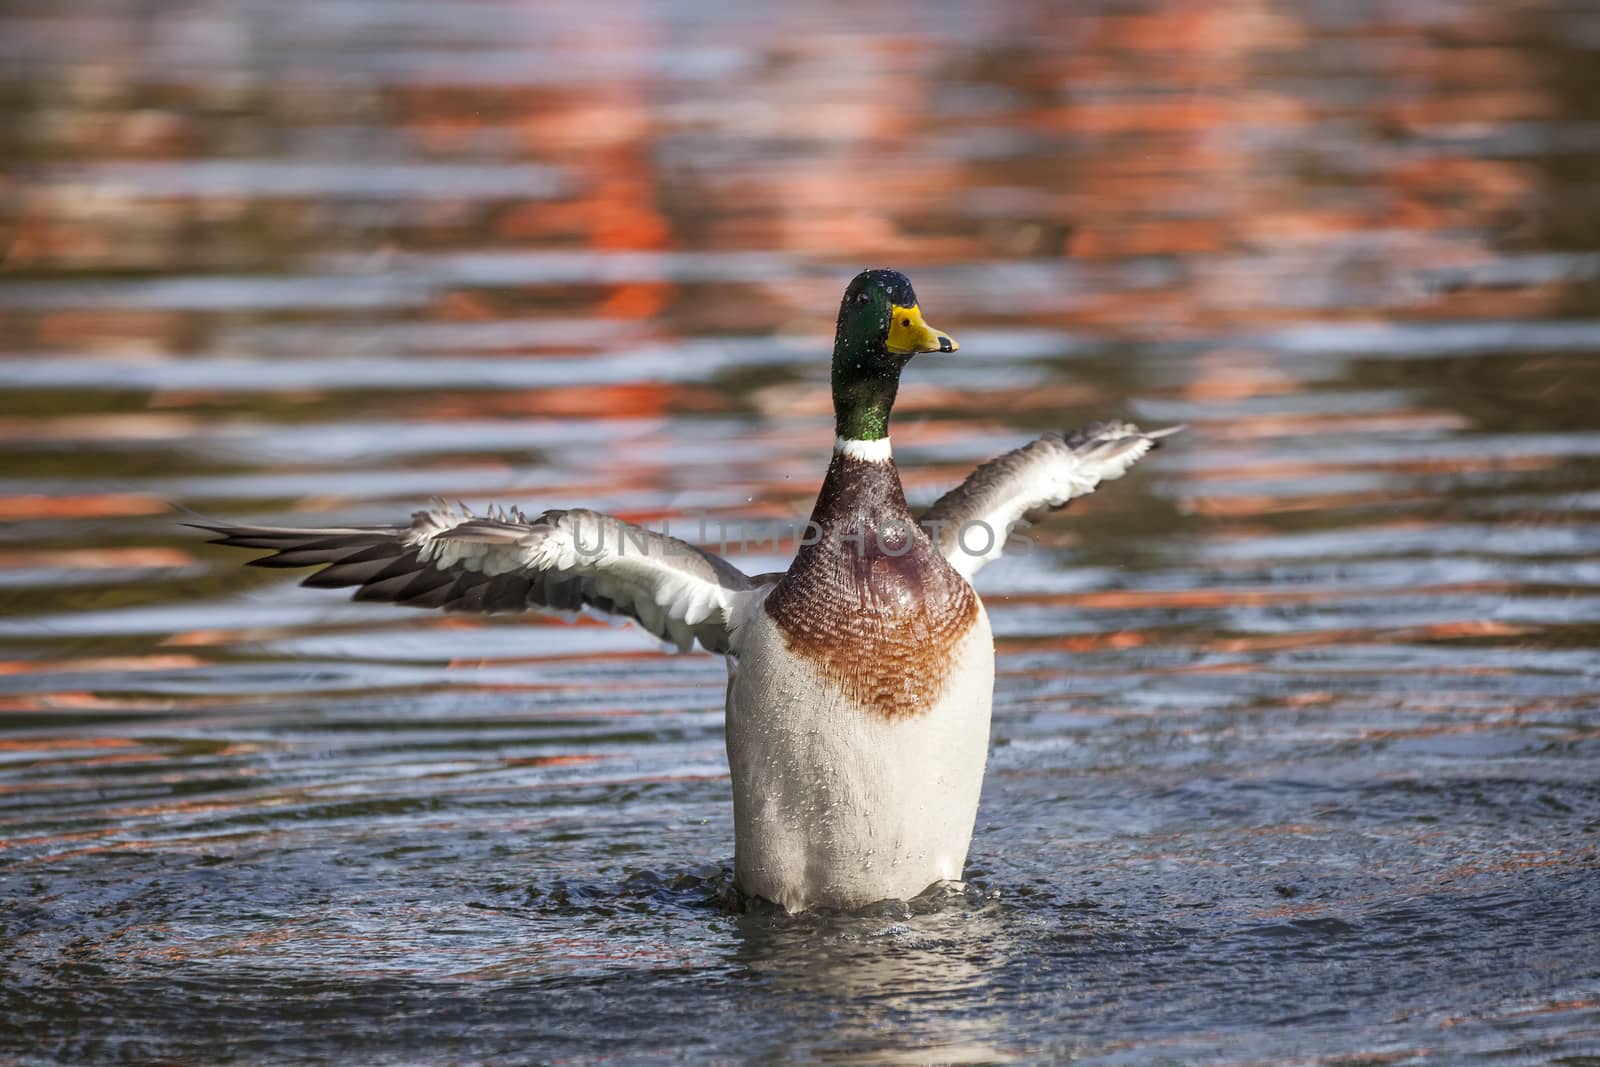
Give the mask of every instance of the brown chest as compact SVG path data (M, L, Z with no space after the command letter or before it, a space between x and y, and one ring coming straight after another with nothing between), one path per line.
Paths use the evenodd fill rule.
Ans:
M931 710L947 690L957 647L978 620L978 601L970 586L947 562L909 517L892 464L866 464L835 457L813 517L813 543L805 545L764 605L792 652L815 664L822 676L868 713L892 720L917 717Z

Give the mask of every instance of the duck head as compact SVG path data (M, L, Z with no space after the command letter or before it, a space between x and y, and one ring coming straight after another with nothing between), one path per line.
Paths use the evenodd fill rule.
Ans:
M890 269L872 269L856 275L845 292L839 312L833 356L832 383L837 432L842 439L879 440L889 435L887 425L902 370L915 355L925 352L955 352L960 346L948 335L928 324L923 318L912 286L906 275Z

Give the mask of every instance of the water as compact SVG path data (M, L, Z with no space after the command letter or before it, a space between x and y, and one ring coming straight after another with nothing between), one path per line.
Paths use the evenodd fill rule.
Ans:
M0 1057L23 1062L812 1062L1591 1063L1600 1053L1600 247L1596 12L1588 5L1105 5L1094 10L931 4L863 14L812 1L727 15L713 5L460 5L212 0L185 5L68 4L0 15L7 180L0 321ZM730 908L731 809L722 738L723 665L707 655L670 656L635 627L417 614L303 589L177 527L169 503L220 516L317 524L395 521L429 497L610 509L679 531L804 515L828 454L826 349L838 293L856 268L901 266L962 355L913 364L898 409L895 444L913 501L926 503L978 461L1045 430L1112 415L1191 428L1126 479L1046 525L979 578L1000 644L993 748L966 888L853 914L787 917ZM767 544L737 554L751 570L782 562Z

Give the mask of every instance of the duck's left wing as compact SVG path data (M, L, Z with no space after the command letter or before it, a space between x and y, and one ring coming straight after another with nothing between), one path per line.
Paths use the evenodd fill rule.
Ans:
M1101 482L1117 479L1168 435L1182 430L1182 426L1147 432L1128 422L1103 422L1064 434L1048 433L1025 446L982 464L964 482L932 504L917 521L956 570L969 579L988 562L1000 556L1009 535L1019 522L1032 522L1066 505L1071 499L1092 493Z
M731 639L730 614L736 596L755 587L756 582L722 558L679 539L588 510L550 510L530 520L515 510L478 517L465 508L442 506L415 513L411 526L316 529L240 525L211 521L189 523L219 535L214 543L271 551L252 565L284 568L321 566L301 584L313 587L357 587L354 598L455 611L487 613L590 608L633 618L655 635L687 651L697 639L708 651L728 652Z

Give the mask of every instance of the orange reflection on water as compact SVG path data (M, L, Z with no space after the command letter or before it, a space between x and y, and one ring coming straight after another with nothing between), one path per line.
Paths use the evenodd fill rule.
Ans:
M168 504L153 498L133 493L99 493L95 494L58 495L23 494L19 495L0 495L0 520L11 521L50 518L78 518L130 516L160 514L169 510Z
M45 673L146 671L191 669L207 665L207 661L194 656L180 655L147 655L143 656L123 656L52 660L0 661L0 676L19 674Z

